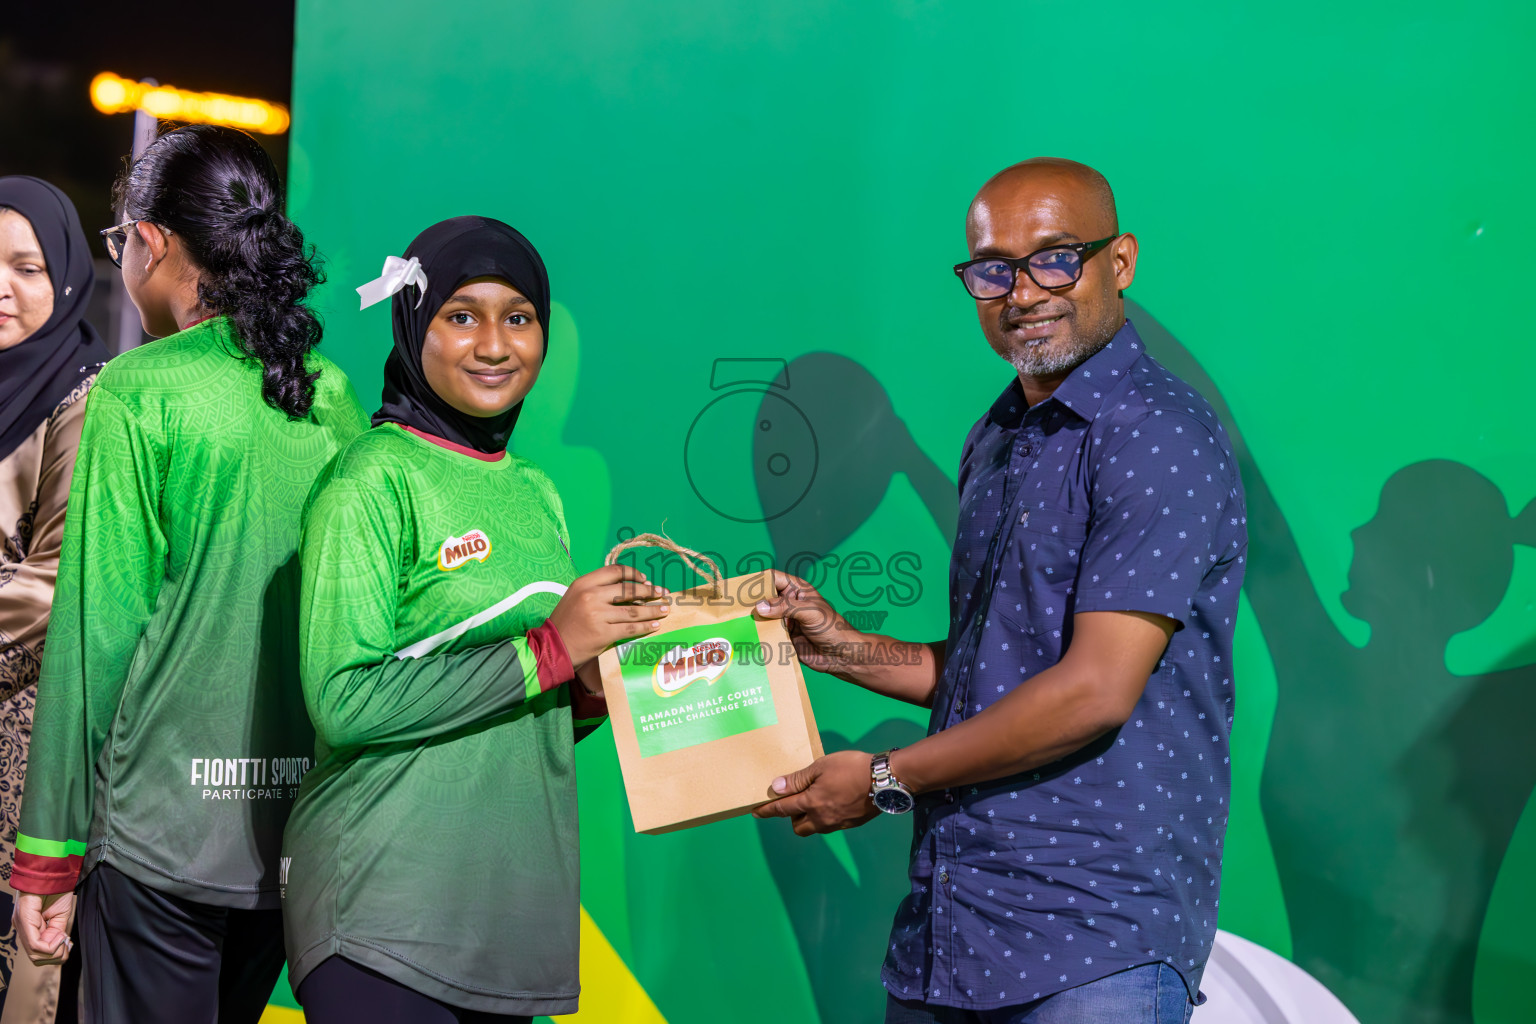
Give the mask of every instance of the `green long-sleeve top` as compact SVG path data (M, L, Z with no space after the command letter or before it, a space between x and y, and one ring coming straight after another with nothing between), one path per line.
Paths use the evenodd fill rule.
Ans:
M575 575L559 493L538 466L511 453L488 457L387 423L358 437L326 472L306 513L302 546L301 648L304 693L317 733L317 765L305 779L285 839L285 924L294 985L327 958L338 954L452 1005L505 1014L565 1013L576 1009L579 913L574 737L606 708L569 684L573 671L563 643L546 619Z
M53 607L44 650L12 887L37 894L70 891L81 873L104 861L155 890L229 908L278 906L281 832L304 770L313 755L313 734L304 711L298 673L298 545L302 508L321 469L368 425L348 380L330 360L312 352L307 368L319 372L311 414L295 420L262 400L262 365L239 350L226 318L217 317L112 359L89 393L67 510Z

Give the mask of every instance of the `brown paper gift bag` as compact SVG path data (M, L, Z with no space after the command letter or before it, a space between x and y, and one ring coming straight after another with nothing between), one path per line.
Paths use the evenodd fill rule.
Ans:
M768 786L775 777L800 769L824 753L798 659L782 620L758 620L751 615L756 602L777 594L771 571L723 579L714 561L654 534L642 534L610 550L606 565L629 547L660 547L674 552L711 583L675 594L662 631L606 650L598 660L634 827L639 833L662 834L743 814L770 800Z

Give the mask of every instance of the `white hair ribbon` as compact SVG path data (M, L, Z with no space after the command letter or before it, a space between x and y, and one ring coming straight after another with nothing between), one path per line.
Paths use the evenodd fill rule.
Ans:
M386 256L382 271L378 278L356 288L361 300L360 310L387 299L410 285L415 285L419 292L415 308L419 308L425 296L427 278L416 256L408 260L393 256Z

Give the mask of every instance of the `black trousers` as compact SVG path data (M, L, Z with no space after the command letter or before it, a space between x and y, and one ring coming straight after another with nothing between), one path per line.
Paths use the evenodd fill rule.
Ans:
M279 975L285 957L280 910L239 910L211 906L156 892L107 865L99 865L87 875L79 890L78 914L82 965L82 1021L98 1024L257 1024Z
M529 1024L531 1017L493 1014L454 1007L428 997L377 972L336 955L324 961L301 982L297 996L303 1008L307 1024L452 1024Z

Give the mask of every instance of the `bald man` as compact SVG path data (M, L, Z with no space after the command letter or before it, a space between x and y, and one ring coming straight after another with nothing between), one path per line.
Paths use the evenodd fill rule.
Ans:
M951 618L947 641L918 644L857 632L805 581L780 574L781 597L757 606L760 615L785 618L805 664L893 698L932 709L927 737L909 747L882 753L838 751L771 785L778 798L756 813L789 817L800 836L859 826L881 813L912 813L911 891L898 909L883 968L888 1024L1059 1024L1187 1021L1216 930L1222 845L1228 813L1233 633L1247 545L1243 491L1225 434L1207 402L1150 356L1124 314L1122 293L1134 281L1137 239L1119 230L1113 192L1100 173L1073 161L1040 157L1009 167L985 183L970 206L965 230L971 258L954 269L975 303L982 334L1017 374L971 430L961 455L959 529L950 569Z

